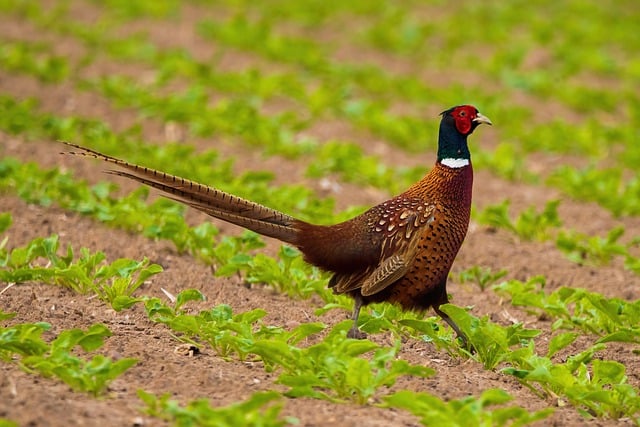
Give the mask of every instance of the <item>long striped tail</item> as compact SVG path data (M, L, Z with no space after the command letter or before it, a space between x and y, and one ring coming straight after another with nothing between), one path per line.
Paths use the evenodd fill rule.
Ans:
M92 157L115 165L124 170L108 170L107 173L125 177L137 181L166 193L166 197L188 205L211 216L248 229L262 235L275 238L287 243L296 244L301 226L303 222L281 212L202 184L156 170L130 163L75 144L63 142L79 151L68 151L61 154Z

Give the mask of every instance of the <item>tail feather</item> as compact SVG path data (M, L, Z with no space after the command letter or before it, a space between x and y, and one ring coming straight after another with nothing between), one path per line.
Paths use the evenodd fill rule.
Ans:
M81 151L71 151L64 154L93 157L116 165L127 171L113 170L106 171L112 174L128 178L157 189L170 195L166 197L188 205L211 216L243 227L266 236L276 238L284 242L295 244L299 233L299 226L302 222L281 212L202 184L152 169L132 164L120 159L80 146L65 142L65 144Z

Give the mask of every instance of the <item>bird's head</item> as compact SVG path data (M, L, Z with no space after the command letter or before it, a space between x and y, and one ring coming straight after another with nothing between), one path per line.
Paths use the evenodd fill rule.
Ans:
M461 135L470 135L478 125L484 123L492 126L492 122L485 116L479 113L475 107L471 105L459 105L451 108L441 113L443 122L450 122Z
M459 105L451 108L441 113L442 118L440 126L440 130L438 146L438 161L444 164L451 164L468 165L470 161L470 155L467 143L467 138L475 129L479 125L483 123L491 125L491 121L485 116L479 113L475 107L470 105Z

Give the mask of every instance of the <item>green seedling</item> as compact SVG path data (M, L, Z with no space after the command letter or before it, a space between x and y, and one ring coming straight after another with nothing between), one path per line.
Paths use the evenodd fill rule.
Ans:
M548 294L544 292L545 278L537 277L525 282L511 280L494 286L496 292L509 296L513 305L521 306L540 317L556 319L551 326L555 330L562 329L583 331L600 337L599 342L619 341L640 343L640 329L638 325L640 321L640 301L630 302L617 298L607 298L600 294L576 288L562 287Z
M524 328L522 324L515 324L505 327L492 322L487 316L480 318L473 316L464 309L451 304L441 305L442 310L451 317L468 339L475 352L469 355L483 364L486 369L493 369L502 362L509 359L514 348L525 346L540 334L540 330ZM465 349L460 350L466 353Z
M227 359L235 357L241 360L247 360L252 352L252 346L257 340L278 337L286 342L294 337L296 341L303 339L310 334L316 333L325 328L321 324L304 324L290 332L286 332L280 328L262 325L261 319L267 314L264 310L258 309L234 315L229 305L220 305L208 310L202 311L196 315L185 314L181 308L186 302L202 300L204 296L196 290L188 290L180 293L174 307L169 307L156 298L150 298L144 303L147 313L151 320L165 324L185 339L205 343L215 350L218 355ZM273 365L273 361L268 359L264 360L266 365Z
M9 361L14 354L21 355L20 366L29 373L37 373L46 377L57 377L75 390L87 392L97 396L103 393L111 382L136 363L136 359L124 358L114 361L102 355L96 355L86 360L71 353L75 347L79 347L86 352L93 352L103 345L104 339L112 334L104 325L96 324L90 327L86 332L76 329L63 331L49 344L45 343L41 337L42 333L50 329L50 325L45 323L37 324L22 324L7 328L0 328L0 357Z
M136 261L128 259L119 259L108 265L100 267L95 274L93 289L101 300L109 302L116 312L129 307L142 300L133 297L133 293L150 277L163 271L161 266L157 264L150 264L146 258L141 261Z
M86 248L82 248L80 257L76 259L73 249L69 246L65 255L59 255L59 238L55 235L47 238L36 238L23 247L14 248L9 253L0 244L0 280L10 283L19 283L29 281L37 281L69 287L79 293L95 292L100 299L109 303L117 311L127 308L139 301L133 294L148 278L162 271L158 264L149 264L149 260L136 261L128 259L119 259L110 264L104 264L105 256L102 252L90 253ZM6 216L2 216L5 224L11 219Z
M255 393L245 401L222 407L212 407L209 399L200 399L191 401L182 407L177 401L171 400L169 392L159 397L139 389L138 396L145 405L144 412L149 415L169 422L176 427L204 426L219 427L278 427L288 425L297 424L297 419L288 417L283 419L280 415L282 407L280 394L272 391Z
M0 309L0 321L11 319L15 317L16 313L7 313Z
M343 181L363 185L368 185L385 190L388 194L396 194L408 187L414 182L420 179L426 172L425 168L421 166L410 168L391 168L382 163L379 158L365 155L361 147L346 141L328 141L314 155L314 160L307 169L307 175L317 178L333 173L337 175Z
M83 250L80 259L74 262L74 253L71 247L67 248L66 254L58 255L59 243L59 237L55 235L47 238L36 238L23 247L14 248L10 252L0 248L0 280L10 283L19 283L29 281L39 281L50 284L56 284L68 287L79 293L86 293L91 290L93 283L90 277L97 267L104 259L103 253L90 254L87 250Z
M285 394L292 397L306 396L334 401L349 400L365 405L375 394L379 388L392 386L399 377L408 375L412 376L427 377L436 373L430 368L413 365L396 358L399 348L399 342L394 347L384 348L367 340L345 339L351 321L345 321L335 326L332 330L320 343L304 348L296 347L281 341L265 340L257 341L252 347L252 352L260 355L263 360L277 361L277 367L284 371L276 381L291 388ZM370 359L361 357L366 353L374 352Z
M536 355L532 344L514 354L511 360L513 367L505 368L501 371L514 376L522 383L541 397L556 397L561 405L567 401L574 405L586 417L610 417L616 419L624 417L631 417L638 421L637 415L640 410L640 395L637 389L628 384L624 366L618 362L594 359L595 353L604 349L604 344L597 344L569 358L563 363L553 363L549 358Z
M454 427L481 426L523 426L544 420L555 411L551 408L530 412L520 406L503 406L513 399L507 392L499 389L487 389L477 398L471 396L446 402L437 396L423 392L415 392L407 390L396 392L384 398L384 406L404 409L419 417L423 426L445 425ZM492 409L491 406L500 406Z
M46 342L41 338L42 334L50 329L52 325L42 322L31 324L19 324L5 328L0 327L0 358L8 362L16 354L24 357L32 355L41 355L45 353L49 347ZM0 320L4 320L14 318L15 314L1 312Z
M522 153L518 151L517 144L513 143L500 143L492 152L480 150L474 156L474 168L477 167L489 170L499 176L510 181L524 181L530 183L537 183L538 177L527 169L525 162L526 157Z
M427 319L403 319L398 322L403 328L403 332L411 337L421 340L425 342L434 344L437 349L443 349L452 356L460 355L461 351L460 345L457 341L454 333L448 328L442 327L442 324L434 317Z
M536 213L534 207L530 207L524 211L513 221L509 213L510 200L505 200L500 204L486 207L484 210L475 215L478 222L492 227L505 229L513 233L523 240L530 241L534 240L539 241L543 241L551 238L551 230L562 225L557 210L560 200L548 201L541 213Z
M245 282L253 284L265 284L271 286L279 292L298 298L308 298L312 295L318 294L327 302L334 302L336 298L332 291L326 288L327 275L316 268L305 263L300 252L292 247L282 245L278 253L278 258L273 258L261 253L251 256L242 252L236 254L227 261L229 262L217 270L216 274L226 276L242 272Z
M561 166L549 177L548 183L558 188L567 194L579 200L592 201L596 202L617 216L628 215L637 215L640 211L640 201L636 196L640 190L640 180L635 176L630 179L624 179L622 168L604 169L597 169L592 166L582 169L577 169Z
M489 286L493 285L506 275L507 271L503 269L496 272L492 271L490 267L482 267L476 265L460 272L457 276L457 280L463 283L466 282L473 282L478 285L478 286L482 292Z
M0 233L3 233L11 226L12 222L12 217L10 213L6 212L4 213L0 213ZM6 239L7 241L8 237L4 237L6 238L0 243L0 250L2 250L6 244Z
M176 94L155 95L153 87L146 87L128 78L120 78L116 76L110 76L96 81L85 81L84 85L88 88L94 89L114 100L120 107L136 108L142 117L156 117L166 122L179 123L185 125L191 137L209 137L215 134L225 134L239 136L246 142L252 145L263 144L263 141L269 141L267 150L272 149L274 153L282 154L295 158L313 148L314 144L308 139L299 140L293 137L294 133L302 129L305 123L297 118L298 114L294 110L274 116L266 116L260 113L260 106L254 94L219 101L212 108L204 86L197 84Z
M361 311L359 318L359 329L368 334L377 334L390 331L394 336L407 337L434 344L438 349L442 349L453 355L459 355L460 347L455 338L450 328L444 327L439 318L435 317L424 318L426 313L420 312L406 311L397 305L388 303L378 303L369 305ZM321 308L315 311L316 315L320 316L331 310L338 309L347 312L351 312L354 302L348 297L341 295L332 295L333 301L326 304Z
M585 234L573 231L567 232L560 232L556 241L557 246L570 260L579 264L587 264L599 266L607 265L617 256L628 256L628 247L618 242L624 233L624 227L620 226L609 231L606 237L594 236L589 236Z
M15 42L9 42L3 39L0 45L0 67L11 72L18 72L34 76L43 82L52 83L57 83L69 78L71 67L68 60L62 56L52 54L52 47L45 43Z

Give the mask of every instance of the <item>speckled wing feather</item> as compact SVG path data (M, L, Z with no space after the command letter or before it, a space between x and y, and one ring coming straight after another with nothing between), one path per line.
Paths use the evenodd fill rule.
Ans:
M404 250L385 259L366 279L363 283L361 289L362 296L370 296L382 291L395 282L400 279L406 274L413 264L416 256L418 243L421 239L417 236L405 245Z
M383 216L372 224L385 234L381 247L382 259L378 264L359 272L350 274L335 274L328 286L333 287L336 293L346 293L360 288L362 296L370 296L382 291L404 276L412 266L415 261L421 239L421 230L432 222L434 218L435 205L414 200L409 203L403 201L400 207L392 200L386 208L390 208L391 215Z

